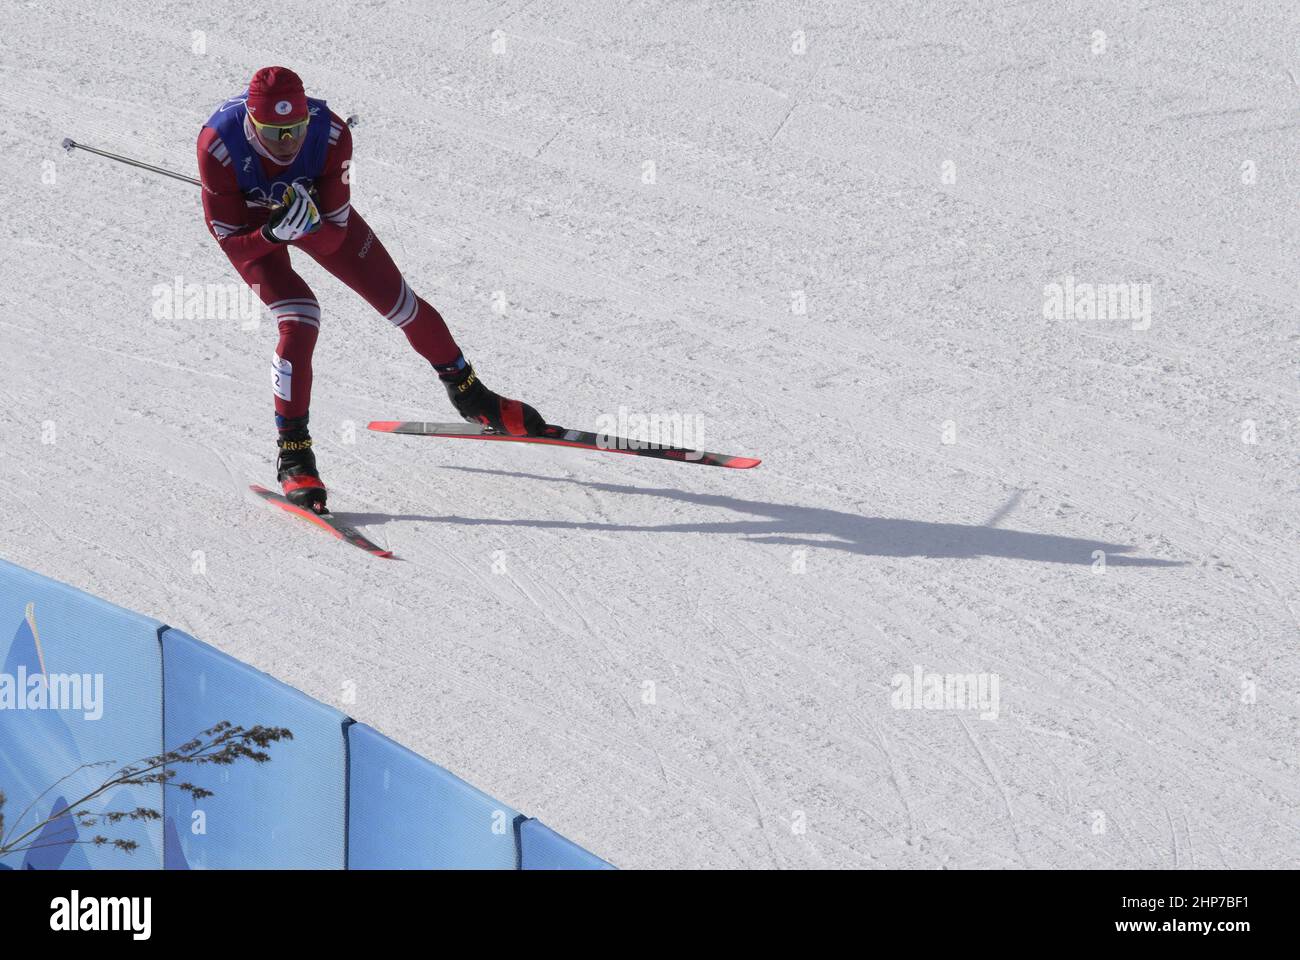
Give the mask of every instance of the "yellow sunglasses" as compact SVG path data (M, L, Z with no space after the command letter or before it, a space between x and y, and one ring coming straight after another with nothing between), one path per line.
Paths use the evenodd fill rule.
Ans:
M262 123L256 120L249 111L248 117L257 132L268 139L277 140L295 140L304 135L309 124L310 117L301 120L291 124Z

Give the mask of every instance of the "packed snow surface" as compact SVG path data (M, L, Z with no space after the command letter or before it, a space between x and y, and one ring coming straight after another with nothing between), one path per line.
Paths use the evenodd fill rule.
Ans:
M0 47L0 506L0 556L170 623L366 722L622 867L1287 867L1300 860L1300 595L1297 548L1300 111L1300 17L1293 2L724 2L281 3L4 1ZM380 561L252 499L247 485L274 482L270 376L274 323L168 308L166 288L238 283L187 185L58 146L64 136L194 175L194 138L214 105L271 62L292 66L341 115L356 114L354 201L417 291L440 310L488 385L573 428L655 414L681 420L701 448L764 458L749 472L535 446L389 436L365 430L370 419L454 420L443 390L400 333L304 255L295 260L323 304L311 422L333 509L402 557ZM997 706L926 700L931 675L973 675ZM903 709L919 672L921 708Z

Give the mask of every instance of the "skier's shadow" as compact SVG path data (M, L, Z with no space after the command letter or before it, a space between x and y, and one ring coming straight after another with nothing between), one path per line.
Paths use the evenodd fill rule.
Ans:
M1161 567L1184 566L1185 562L1130 556L1131 546L1084 539L974 525L862 516L824 508L765 502L669 488L649 488L493 469L462 467L445 467L466 472L510 477L555 484L570 484L609 493L644 496L725 509L761 519L657 524L636 524L558 520L484 519L451 516L433 517L407 517L366 514L349 515L358 524L410 519L478 526L516 526L622 532L739 534L754 542L834 550L869 556L970 558L988 556L1071 564L1094 564L1097 550L1104 552L1107 565Z

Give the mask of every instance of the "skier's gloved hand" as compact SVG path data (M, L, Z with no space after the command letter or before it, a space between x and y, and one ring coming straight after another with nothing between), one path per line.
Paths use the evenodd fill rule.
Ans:
M263 236L271 242L280 243L295 241L319 229L321 222L320 213L310 193L299 185L295 184L286 189L284 201L274 209L267 223L262 229Z

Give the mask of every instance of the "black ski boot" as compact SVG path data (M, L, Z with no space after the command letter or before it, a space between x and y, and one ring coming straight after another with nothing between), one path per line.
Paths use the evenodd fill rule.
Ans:
M502 397L487 388L479 379L470 364L461 357L455 363L436 367L440 379L443 383L456 410L466 421L486 425L499 432L515 436L542 435L547 425L536 409L528 404Z
M291 503L319 514L327 513L326 500L327 492L317 470L312 441L307 428L308 415L294 419L286 419L277 415L278 439L277 479L281 483L284 495Z

